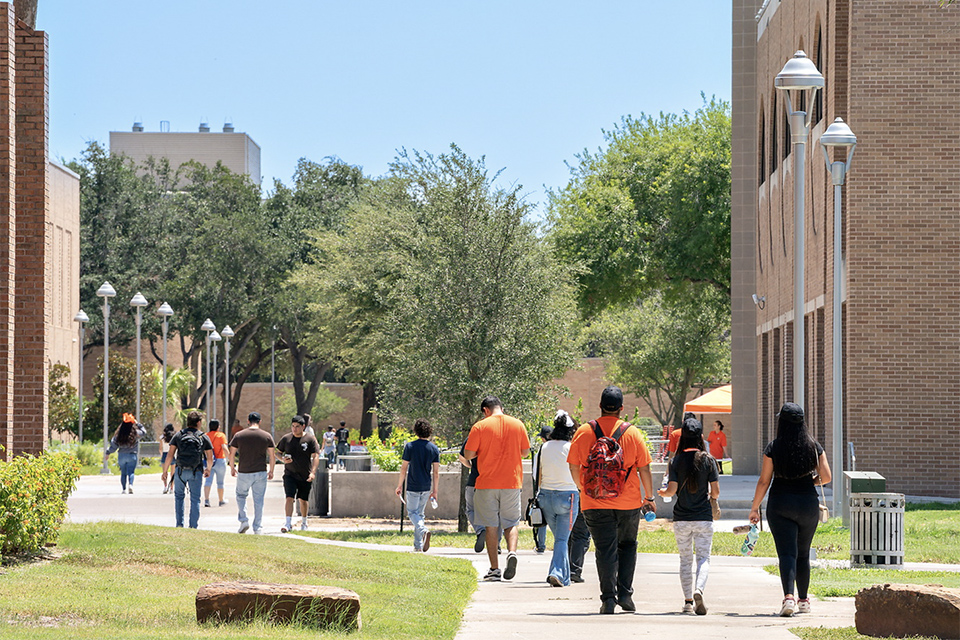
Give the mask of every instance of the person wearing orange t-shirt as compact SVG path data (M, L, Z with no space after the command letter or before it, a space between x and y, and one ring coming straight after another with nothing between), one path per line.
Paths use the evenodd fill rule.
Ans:
M211 507L209 498L214 476L216 476L219 501L219 506L225 505L226 501L224 497L224 483L226 468L226 457L229 451L226 435L220 431L220 424L219 420L214 419L209 421L209 430L207 434L213 447L214 462L210 474L205 480L204 488L205 498L204 507Z
M468 460L477 459L477 466L480 472L475 484L474 505L477 521L485 527L485 542L491 567L484 577L485 581L511 580L515 575L517 563L518 527L521 515L522 461L530 452L530 443L524 424L519 420L505 414L500 400L494 396L488 396L480 403L484 418L473 425L464 448L464 458ZM498 561L498 545L499 531L503 532L508 551L506 566L501 576Z
M722 460L725 456L725 450L727 446L727 438L724 432L724 426L721 421L716 420L713 425L713 429L708 436L709 448L710 455L716 459L719 473L723 475L723 469Z
M623 464L629 471L622 489L617 497L603 499L593 498L586 494L581 479L581 470L587 466L587 458L597 438L591 423L583 423L574 435L567 459L574 480L581 493L581 508L595 546L597 567L601 591L601 614L613 614L618 603L624 611L637 611L632 596L637 550L637 537L642 506L654 510L653 484L650 470L651 456L639 431L631 426L624 431L618 441L622 450ZM621 389L610 385L602 393L600 402L601 416L595 421L605 436L611 437L624 421L619 417L623 407L623 395Z

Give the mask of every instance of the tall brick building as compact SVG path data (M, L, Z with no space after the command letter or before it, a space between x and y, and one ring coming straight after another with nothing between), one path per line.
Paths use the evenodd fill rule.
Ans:
M47 437L48 413L48 374L51 362L76 363L79 348L72 340L72 320L78 302L79 252L79 181L74 173L48 160L48 61L47 36L19 19L12 3L0 3L0 444L3 457L43 451Z
M955 129L960 116L960 6L942 9L932 0L733 0L733 347L734 425L755 425L756 442L737 448L736 469L758 472L762 445L775 435L775 411L793 396L793 208L794 162L784 99L774 87L774 77L796 50L803 49L825 77L825 88L807 109L813 113L806 157L805 352L805 410L816 437L831 451L832 405L833 255L832 188L817 140L836 116L845 119L859 139L843 198L844 425L846 441L855 444L857 469L877 471L887 478L888 489L913 495L960 498L960 418L956 411L960 364L960 139ZM752 294L766 297L764 310L754 307Z

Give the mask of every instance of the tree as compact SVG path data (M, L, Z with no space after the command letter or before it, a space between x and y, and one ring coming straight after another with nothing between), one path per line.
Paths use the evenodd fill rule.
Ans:
M108 438L121 423L123 413L136 413L136 365L134 360L115 353L110 353L109 377ZM103 393L103 357L97 361L97 371L92 384L96 392L85 413L84 428L84 442L95 442L102 439ZM150 424L158 415L156 410L162 402L160 389L156 386L154 374L142 370L140 380L141 402L141 423Z
M48 374L49 416L49 429L58 433L70 432L77 434L79 411L77 390L69 382L70 366L58 363L52 365Z
M577 267L579 306L587 317L610 305L628 302L658 290L669 298L680 298L691 285L707 284L730 297L730 149L731 129L729 104L713 99L693 114L627 117L611 131L605 132L606 148L593 153L584 150L579 156L568 186L549 195L550 240L561 262Z
M665 296L656 294L634 304L611 308L602 313L587 331L600 353L609 359L608 373L613 381L644 400L661 424L680 426L687 394L695 383L705 387L728 379L730 374L729 315L723 311L723 306L711 301L694 300L671 302ZM717 297L723 295L712 287L700 285L699 297Z

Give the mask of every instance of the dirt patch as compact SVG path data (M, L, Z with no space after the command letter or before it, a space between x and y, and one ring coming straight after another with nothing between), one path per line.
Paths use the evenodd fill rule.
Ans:
M92 624L75 614L66 614L58 616L29 616L22 614L18 614L7 620L8 624L24 627L41 628L68 628L73 627L86 626Z

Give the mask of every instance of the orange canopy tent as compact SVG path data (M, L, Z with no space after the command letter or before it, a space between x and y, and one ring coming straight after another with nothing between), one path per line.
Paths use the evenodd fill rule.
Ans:
M684 407L684 412L703 413L732 413L732 385L725 385L700 396L686 403Z

